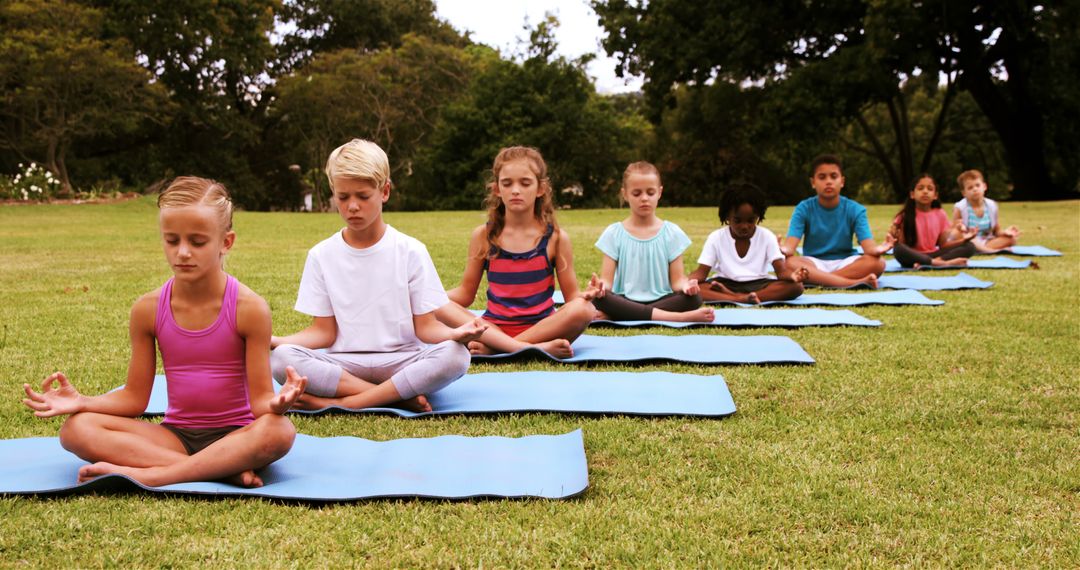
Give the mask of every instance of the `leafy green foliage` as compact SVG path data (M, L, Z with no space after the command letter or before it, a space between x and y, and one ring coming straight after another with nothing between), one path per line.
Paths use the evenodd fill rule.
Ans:
M64 0L20 0L0 3L0 27L4 32L0 48L0 148L8 149L25 162L38 161L59 178L65 192L73 191L66 163L71 155L89 152L81 146L93 138L116 138L135 135L149 123L160 125L161 115L169 112L163 87L149 82L147 73L134 62L130 45L122 39L103 38L103 18L99 11Z
M627 163L637 158L636 144L647 132L647 125L621 113L618 101L597 95L580 62L572 62L552 54L550 33L541 25L533 35L528 57L520 62L501 60L489 54L463 97L447 105L427 147L418 159L414 176L400 181L403 188L429 207L448 209L467 209L479 207L486 195L486 175L499 148L517 145L533 146L541 150L547 164L557 203L577 204L613 204L621 178L621 172ZM582 190L580 197L573 190L576 186Z

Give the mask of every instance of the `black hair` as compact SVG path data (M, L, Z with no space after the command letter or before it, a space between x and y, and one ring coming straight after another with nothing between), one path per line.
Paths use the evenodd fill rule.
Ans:
M765 195L757 186L748 183L734 184L726 190L721 197L718 212L721 223L726 225L728 217L744 204L749 204L757 217L759 222L764 220L767 207Z
M919 174L914 178L909 186L909 193L898 216L902 216L901 232L902 242L907 245L912 246L916 244L918 238L916 220L916 203L910 194L916 187L922 178L929 178L934 182L935 190L937 185L932 175L924 172ZM941 208L941 203L939 199L935 199L931 205L931 209L937 209Z
M843 167L842 162L839 156L831 154L822 154L815 157L812 161L810 167L809 176L813 178L819 166L826 164L835 165L841 172L841 176L843 173Z

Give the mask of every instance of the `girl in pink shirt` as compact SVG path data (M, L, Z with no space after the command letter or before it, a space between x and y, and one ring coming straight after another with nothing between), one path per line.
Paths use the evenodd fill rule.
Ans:
M40 394L24 383L25 403L40 418L69 415L60 432L61 446L90 463L77 472L80 483L108 474L123 474L145 485L155 487L187 481L221 480L248 488L263 485L256 471L286 455L296 435L292 423L282 416L303 392L307 381L292 371L279 395L273 393L269 362L271 323L269 307L262 298L224 272L222 262L236 239L232 228L232 203L225 188L215 181L193 177L179 177L159 197L159 223L165 255L175 275L161 287L140 297L132 308L130 330L132 353L125 387L93 398L81 395L61 371L44 380ZM145 411L151 394L156 367L156 347L162 354L170 403L162 425L134 419Z
M949 240L951 225L948 218L941 207L935 182L930 175L924 173L917 178L901 211L894 220L889 233L895 237L894 256L903 267L919 268L924 265L945 266L965 266L970 256L975 254L975 247L971 240L976 235L974 231L965 232L956 240Z

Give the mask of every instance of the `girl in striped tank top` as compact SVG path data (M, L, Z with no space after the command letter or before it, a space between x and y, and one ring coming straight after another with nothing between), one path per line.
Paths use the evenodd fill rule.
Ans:
M40 394L24 383L25 403L39 417L70 415L59 432L62 447L92 464L81 467L76 478L80 483L108 474L123 474L145 485L157 487L178 482L220 480L249 488L263 485L257 471L287 454L293 443L296 429L283 415L304 391L307 380L291 371L284 388L275 396L271 382L269 359L271 324L269 307L263 299L224 271L222 264L236 237L232 229L232 205L225 187L215 181L193 177L179 177L158 197L160 228L165 255L175 275L161 287L139 298L132 309L130 328L132 351L125 387L93 398L81 395L61 371L45 379ZM135 419L146 410L154 383L157 350L161 352L170 402L163 423L157 424Z
M472 232L465 271L460 285L447 293L453 302L438 312L438 317L452 327L461 325L472 316L465 308L474 302L481 279L486 272L489 286L484 319L494 325L468 347L473 353L484 354L516 351L533 345L559 357L567 357L573 354L570 343L580 335L597 314L590 301L598 291L592 286L585 291L579 291L569 236L556 224L550 183L543 158L536 149L527 147L509 147L501 150L495 160L487 199L488 221ZM567 303L556 311L552 297L556 279Z

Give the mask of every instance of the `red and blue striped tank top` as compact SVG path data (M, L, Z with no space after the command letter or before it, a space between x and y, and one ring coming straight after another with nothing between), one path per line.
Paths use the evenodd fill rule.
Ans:
M487 305L483 318L501 327L507 326L517 328L530 326L542 320L554 312L554 268L549 258L547 250L554 228L549 225L545 233L535 248L523 253L509 252L498 247L496 254L485 259L484 267L488 278Z

